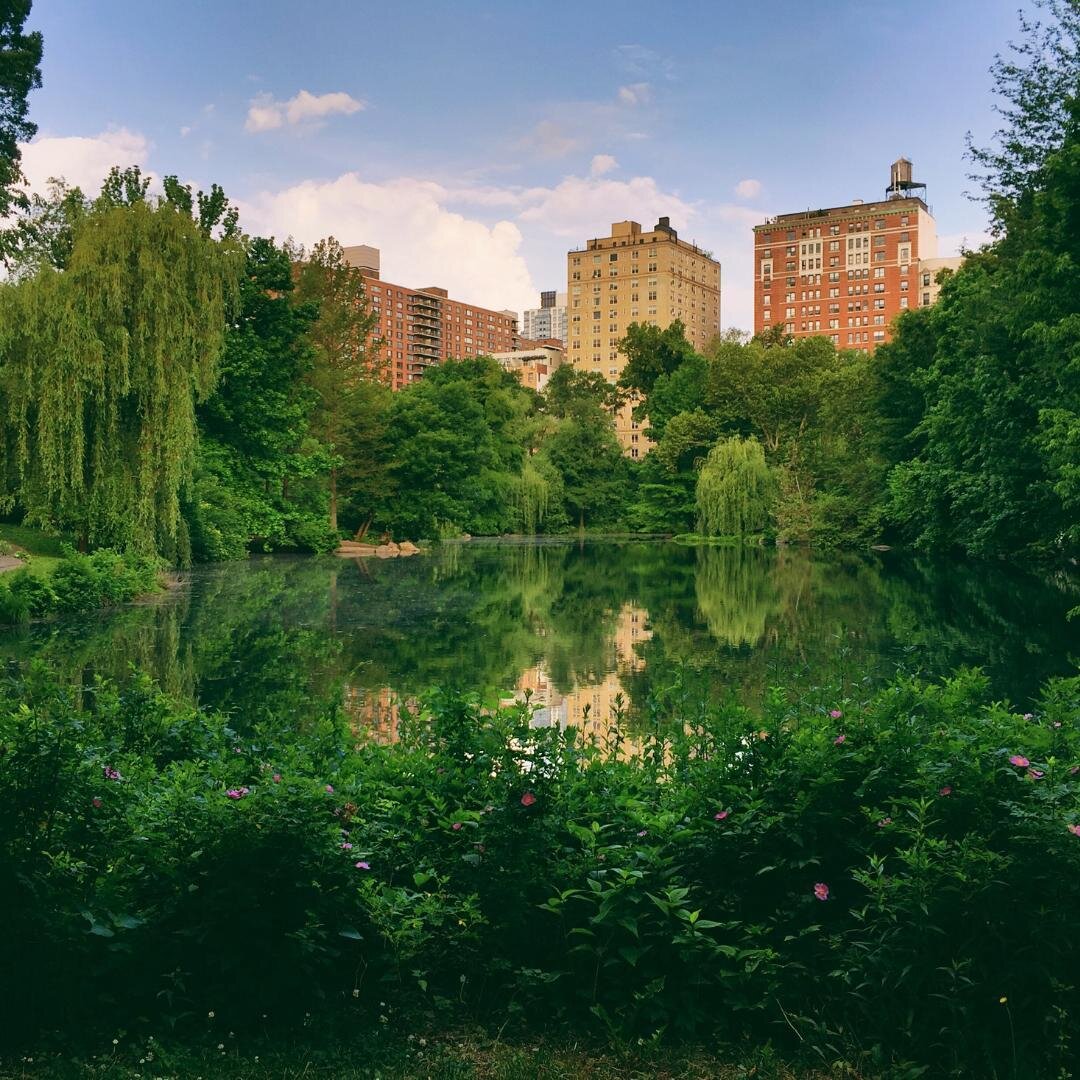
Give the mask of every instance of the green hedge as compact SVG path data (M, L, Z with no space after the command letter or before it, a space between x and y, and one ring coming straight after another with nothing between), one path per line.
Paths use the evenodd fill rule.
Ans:
M40 667L4 682L0 696L0 991L9 1038L136 1025L204 1025L208 1012L229 1027L296 1023L304 1013L353 1012L359 1027L397 1009L454 1010L524 1028L593 1028L616 1037L772 1041L830 1061L848 1055L868 1067L912 1061L904 1075L1058 1075L1076 1053L1080 959L1080 679L1054 682L1032 715L985 702L986 681L970 672L936 686L902 679L861 703L837 700L824 710L773 693L757 713L736 707L705 713L598 747L556 730L531 727L526 708L490 711L471 698L433 694L393 746L363 745L343 716L297 727L289 715L261 722L180 706L137 677L122 691L102 684L73 692Z
M87 612L129 601L140 596L160 589L160 562L155 558L114 552L110 550L100 550L88 555L68 552L64 560L47 575L39 576L28 570L11 571L0 577L0 625L12 625L57 614Z

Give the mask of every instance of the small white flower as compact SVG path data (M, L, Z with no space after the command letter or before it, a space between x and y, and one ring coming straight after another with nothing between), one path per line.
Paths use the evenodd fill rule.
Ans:
M360 995L360 992L358 988L354 988L352 992L352 996L357 999Z
M208 1012L208 1018L213 1019L215 1016L215 1012L212 1010Z

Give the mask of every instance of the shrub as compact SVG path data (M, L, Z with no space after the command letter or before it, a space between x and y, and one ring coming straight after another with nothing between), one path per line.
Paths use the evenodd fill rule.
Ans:
M1044 1075L1067 1064L1080 1013L1074 973L1080 958L1080 679L1052 682L1033 715L986 702L986 681L970 671L938 685L903 678L863 702L836 700L824 709L773 691L758 714L736 705L675 720L659 701L648 730L617 733L605 748L556 729L531 727L528 707L488 711L471 697L431 694L413 716L403 709L398 744L359 746L346 719L333 714L297 729L291 717L226 717L173 702L143 678L74 695L41 667L31 667L0 689L0 920L0 988L14 1032L56 1023L119 1026L144 1018L180 1025L214 1010L224 1024L277 1022L335 1002L372 1022L382 1007L468 1008L496 1021L598 1027L621 1037L677 1036L799 1043L832 1060L847 1053L957 1075Z

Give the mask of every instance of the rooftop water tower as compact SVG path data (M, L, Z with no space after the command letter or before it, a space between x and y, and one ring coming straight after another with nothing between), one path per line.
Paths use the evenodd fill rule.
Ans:
M913 180L913 164L908 158L900 157L890 167L890 183L886 190L887 198L891 199L913 197L919 197L925 204L927 191L926 184Z

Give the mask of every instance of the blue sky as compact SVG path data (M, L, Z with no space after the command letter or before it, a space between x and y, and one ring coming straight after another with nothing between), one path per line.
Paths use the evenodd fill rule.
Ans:
M384 278L411 286L442 284L463 300L521 310L541 288L565 288L565 252L625 217L649 224L667 213L683 235L711 248L723 264L722 322L747 329L751 322L751 224L774 213L880 197L894 157L909 156L927 187L946 253L985 230L983 209L966 198L965 132L985 141L995 128L988 66L1018 31L1015 0L943 0L931 5L849 0L665 3L661 0L505 2L217 0L174 5L131 0L35 0L29 25L44 33L43 87L30 100L39 135L24 152L27 175L37 187L54 174L93 188L111 163L137 163L158 176L172 172L200 186L217 181L239 205L246 229L311 242L325 235L381 247Z

